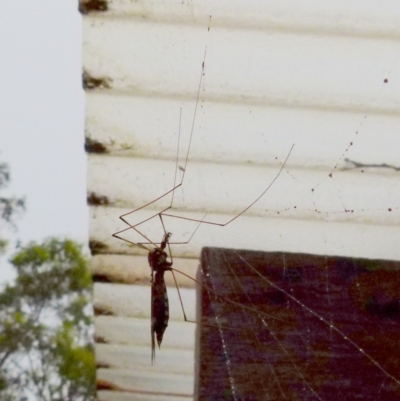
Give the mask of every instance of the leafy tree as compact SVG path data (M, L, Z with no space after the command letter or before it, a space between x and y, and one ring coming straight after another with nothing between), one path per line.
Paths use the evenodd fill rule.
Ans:
M22 249L10 260L17 273L16 282L6 286L0 296L0 400L24 400L33 395L35 400L66 401L94 400L95 390L95 363L92 342L92 320L90 304L91 290L91 279L87 266L87 261L83 255L80 246L70 240L49 239L42 244L32 243Z
M0 196L0 217L5 225L15 228L15 217L21 214L21 213L25 208L25 201L23 198L7 197ZM8 164L0 162L0 190L4 190L8 186L10 179L10 170ZM0 253L4 252L7 245L7 240L0 236Z

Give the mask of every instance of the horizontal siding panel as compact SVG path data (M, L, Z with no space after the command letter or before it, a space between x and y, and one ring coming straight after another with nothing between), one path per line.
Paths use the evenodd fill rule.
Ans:
M188 401L193 400L193 397L172 396L167 394L157 395L138 393L132 392L132 393L117 391L116 392L112 391L106 391L97 391L97 400L100 401L161 401L159 400L168 401Z
M249 29L264 29L312 31L327 32L334 34L389 36L399 35L399 28L396 17L400 12L400 7L396 1L386 1L383 7L376 8L376 2L372 0L347 2L343 0L327 4L314 0L305 1L300 3L295 0L285 0L278 3L270 1L256 0L251 0L244 2L240 0L226 0L217 2L206 0L198 3L166 0L162 1L154 1L145 0L133 2L129 0L110 0L108 12L101 15L129 18L138 18L160 22L187 23L204 23L211 13L216 24L233 27L245 27Z
M191 397L193 396L193 380L187 375L175 375L163 373L162 374L139 372L130 372L126 370L114 369L98 369L97 374L97 382L103 382L110 383L121 391L129 391L155 393L161 396L167 394Z
M398 128L400 124L400 117L362 112L338 112L328 110L300 108L284 108L272 103L264 106L205 101L201 103L201 108L197 114L190 152L190 160L229 163L235 164L244 162L265 164L275 161L275 157L284 158L294 142L296 145L288 163L290 166L331 168L339 161L342 154L351 141L355 144L345 156L351 159L366 163L379 163L398 164L397 148L386 145L398 141ZM100 91L87 93L86 134L91 138L102 143L111 155L155 159L176 160L178 142L179 112L182 106L182 118L180 148L180 165L184 164L193 118L195 98L189 99L177 99L160 97L114 96L109 92ZM342 160L340 167L347 166Z
M267 217L280 212L288 217L304 218L318 220L330 214L330 220L365 221L375 223L379 221L391 224L399 224L400 213L394 211L400 203L400 182L397 171L380 172L379 177L371 171L363 172L358 170L333 171L333 179L327 176L332 170L313 170L293 168L289 164L268 192L246 214L255 216ZM193 162L188 166L183 186L175 191L174 207L183 211L203 213L220 213L234 216L250 205L271 183L279 170L279 166L266 166L249 164L237 165L202 163ZM107 196L110 202L127 207L131 210L142 207L173 188L174 166L172 162L159 160L110 157L108 163L104 163L104 158L92 156L89 160L90 173L88 187L94 192ZM169 206L171 199L171 194L151 205L126 217L131 225L139 224L147 213L149 217ZM218 222L223 223L229 220L227 216ZM352 214L346 214L344 210L355 210ZM163 232L160 231L157 241L161 240ZM181 216L191 217L190 212ZM389 208L393 208L393 213L388 213ZM285 209L291 210L283 213Z
M113 316L127 317L148 318L150 322L150 306L151 290L149 286L136 286L120 284L95 283L94 288L94 308L100 310L106 311ZM180 291L188 320L196 320L195 301L195 290L182 288ZM170 326L173 320L184 321L183 314L176 289L170 288L168 293L170 308Z
M99 343L128 345L145 347L146 359L145 367L148 368L148 358L150 354L151 341L150 330L150 318L131 318L119 316L95 316L94 320L96 337ZM162 351L170 348L194 350L194 342L196 325L192 323L182 322L174 320L170 324L166 332L162 345Z
M109 344L96 344L95 350L96 354L96 363L101 366L106 366L110 369L126 370L136 372L148 372L151 376L165 373L173 375L188 376L187 380L193 383L194 369L194 357L193 348L188 350L179 349L169 349L162 344L161 350L156 349L156 360L154 365L151 365L151 351L150 347L135 347L123 345ZM165 336L171 336L173 333L167 329Z
M198 258L201 248L205 246L272 251L282 251L306 253L325 255L335 255L396 260L400 258L400 250L398 246L398 240L400 233L400 227L396 225L361 224L348 221L338 222L330 221L329 216L321 216L321 221L305 220L286 218L283 213L275 217L261 218L250 216L242 216L234 222L225 227L221 228L203 224L188 245L172 246L174 257L189 257ZM113 232L122 227L118 222L116 216L124 210L107 207L96 210L96 218L92 219L90 237L103 243L107 248L108 253L144 254L136 247L130 247L110 236L109 233ZM170 220L167 229L177 236L185 230L185 226L179 228L180 219ZM226 218L227 216L208 214L208 218L214 220ZM196 218L202 219L204 214L194 214ZM157 230L155 235L151 236L156 239L160 238ZM134 239L134 235L128 237Z
M147 256L121 255L96 255L91 260L91 271L96 281L106 281L115 283L134 284L150 285L150 269ZM198 267L198 261L194 259L185 259L181 258L174 261L174 267L183 272L191 277L195 277ZM196 283L192 280L178 273L176 277L179 287L194 288ZM166 285L172 287L176 287L172 275L166 273L165 278Z
M381 90L385 73L390 68L391 76L398 76L400 68L397 63L400 46L396 41L377 39L366 40L350 37L288 34L288 33L212 28L207 35L207 28L186 26L184 36L180 25L163 25L138 21L133 24L129 19L109 19L97 21L89 20L90 28L85 31L84 69L93 76L107 77L111 88L131 94L171 96L194 98L199 84L200 69L204 51L207 43L206 76L205 98L217 101L285 105L289 107L320 107L352 110L379 110L399 114L397 90L392 84ZM374 57L374 63L370 63L372 53ZM130 38L146 38L145 41Z

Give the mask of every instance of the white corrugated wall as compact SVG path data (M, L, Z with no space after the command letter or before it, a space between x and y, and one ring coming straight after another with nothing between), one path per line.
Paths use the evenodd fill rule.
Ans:
M194 277L201 248L206 245L272 251L284 251L400 260L400 172L392 167L400 167L399 104L400 74L400 5L394 1L339 1L331 3L316 1L200 1L86 1L81 8L84 12L83 64L87 89L86 104L86 137L101 144L104 153L89 153L88 192L103 200L91 207L90 238L100 252L93 259L94 272L120 284L95 283L96 323L98 378L105 390L99 391L98 398L105 401L146 399L192 398L194 369L193 365L194 325L171 320L154 367L150 363L150 303L149 270L145 253L114 238L110 234L125 227L117 216L146 204L172 188L175 170L180 108L182 115L178 180L182 176L205 49L207 51L198 107L184 183L175 195L174 206L190 217L224 223L248 206L271 182L293 144L294 148L283 171L266 195L244 215L225 227L202 224L189 244L173 247L174 265ZM197 225L186 220L169 218L165 222L174 242L187 240ZM166 207L170 199L164 198L149 208L131 215L129 221L134 224ZM155 222L144 229L153 242L160 242L162 230ZM173 319L182 319L175 290L170 292ZM194 317L194 290L186 289L185 304ZM183 280L183 286L194 287L190 280ZM131 232L126 237L135 241Z

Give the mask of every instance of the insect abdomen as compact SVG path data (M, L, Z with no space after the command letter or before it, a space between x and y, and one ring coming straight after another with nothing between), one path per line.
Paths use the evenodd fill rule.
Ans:
M167 292L164 280L164 271L159 271L155 273L154 281L152 284L152 296L151 300L152 320L151 324L152 338L152 349L153 358L154 360L155 337L157 340L159 348L162 342L163 335L168 325L169 317L169 305Z

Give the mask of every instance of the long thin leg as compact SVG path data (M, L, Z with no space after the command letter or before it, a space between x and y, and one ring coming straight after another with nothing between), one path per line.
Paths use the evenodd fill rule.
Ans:
M178 294L183 314L185 322L196 323L196 324L199 322L187 319L186 313L184 309L183 303L176 278L174 272L176 272L188 278L193 281L201 287L205 288L216 296L232 304L240 307L243 309L247 309L256 312L251 308L247 307L238 302L229 299L216 293L216 292L185 273L177 269L170 267L170 270L172 274ZM173 263L173 258L170 246L169 241L167 243L171 262L171 266ZM194 235L200 226L203 221L201 220L187 242L188 243ZM161 214L159 215L164 232L165 236L167 233L163 219ZM264 313L263 315L271 317L270 315ZM204 215L203 219L204 220L206 215Z
M187 319L187 316L185 312L183 303L179 289L179 287L175 276L174 271L172 268L171 271L175 284L178 294L182 310L184 316L184 320L187 322L197 323L198 322L194 322Z
M182 109L181 107L180 110L179 122L178 137L178 141L176 158L175 169L174 182L173 187L176 187L176 183L178 170L179 158L180 139L181 129ZM173 190L170 205L170 207L172 207L175 193ZM181 184L183 180L183 178L182 177ZM188 153L187 156L188 158Z
M133 229L137 231L141 235L145 238L148 239L135 227L137 227L158 216L171 208L171 206L169 206L164 209L160 212L156 213L153 215L149 217L134 225L130 224L127 220L124 219L124 217L137 211L149 205L162 198L163 197L160 197L155 200L128 213L124 214L118 217L126 224L130 227L121 230L113 234L118 234L130 230L128 229ZM149 244L155 244L149 240ZM171 192L172 191L170 191L163 195L165 195ZM175 187L176 188L179 186Z
M170 244L175 245L181 245L188 244L194 236L202 223L207 214L206 212L202 220L199 221L199 223L195 229L192 233L190 237L187 241L179 242L172 242L168 241L168 244L169 254L172 264L173 262L173 258L170 246ZM160 213L159 215L164 232L164 236L167 233L164 222L162 218L162 214Z
M134 226L128 225L128 227L111 235L114 237L124 241L132 245L135 245L148 251L152 250L144 245L152 245L156 248L161 242L155 242L151 241L148 237L139 230L136 227L145 222L150 220L155 217L160 217L163 226L164 234L166 234L166 230L160 212L150 218L143 221ZM134 242L122 237L118 235L130 230L132 229L135 231L149 242ZM199 227L201 223L200 222L195 230L192 234L189 240L192 238ZM178 242L176 243L172 242L172 244L184 244L189 242ZM171 256L172 258L171 249L170 251ZM169 208L164 210L170 209ZM169 247L169 240L168 245Z
M126 225L130 226L126 228L112 234L113 237L117 238L129 243L129 244L138 246L147 250L151 250L143 245L153 245L155 248L159 243L151 241L149 238L138 229L136 227L158 216L159 216L165 211L170 209L170 206L166 207L163 211L152 216L146 219L135 225L132 225L123 218L126 214L125 215L121 215L120 218ZM148 241L149 242L140 242L136 243L132 241L126 239L118 235L128 231L132 229L136 231L136 232ZM166 233L165 226L164 228L164 234ZM135 210L135 211L140 209L144 207L139 208ZM146 206L149 204L145 205Z
M166 212L173 207L174 195L176 189L182 186L187 167L193 135L198 106L206 56L207 50L206 46L204 54L197 95L189 142L182 178L179 184L176 184L178 166L181 121L181 112L179 126L177 154L175 170L174 184L173 188L154 200L130 212L123 214L119 218L130 227L119 231L113 234L114 237L121 239L133 245L136 245L148 250L144 245L152 244L153 246L157 246L157 244L149 239L140 231L136 227L148 221L158 215L161 219L165 233L166 231L164 224L161 217L162 215L175 218L207 224L223 227L231 223L251 208L254 204L260 200L275 182L281 173L293 149L294 143L292 146L280 169L274 178L264 191L250 204L246 207L238 214L226 222L224 223L218 223L211 221L202 220L179 216L172 214ZM169 206L162 211L151 217L135 225L131 225L125 218L125 217L158 201L167 195L172 192L171 202ZM136 243L123 238L118 235L130 229L133 229L149 242ZM199 225L188 241L180 242L171 242L171 244L188 244L199 227ZM170 249L169 242L168 245Z
M114 237L125 241L133 245L140 246L144 244L152 244L156 246L153 242L143 235L140 231L134 228L138 225L142 224L155 216L149 218L135 225L132 225L124 218L154 203L163 198L172 192L172 196L170 206L165 209L162 213L167 210L173 207L174 194L176 189L182 186L187 168L190 151L198 107L202 82L204 73L206 56L207 52L207 46L205 49L200 76L193 118L188 148L186 155L183 171L182 177L180 183L176 185L176 181L178 166L179 146L180 140L181 118L181 112L180 117L178 140L177 160L175 170L174 186L168 191L158 197L152 201L146 204L127 213L121 215L119 218L121 220L131 228L135 229L137 232L150 242L146 243L142 243L138 244L121 237L118 235L128 230L121 230L113 234Z
M130 212L124 214L120 216L120 219L124 221L128 225L130 224L122 218L133 213L161 199L170 193L173 192L183 184L184 178L187 168L187 167L193 135L195 122L196 119L199 100L202 81L203 79L207 49L207 46L205 49L202 65L200 76L199 84L197 92L196 102L194 112L188 148L186 155L184 168L183 171L182 178L179 184L175 185L176 181L174 181L174 187L165 193L154 200ZM179 151L180 129L179 127L178 146L178 153ZM172 208L172 201L170 206ZM177 165L176 168L177 171Z
M184 307L179 288L174 272L175 271L188 277L191 278L178 270L171 268L171 273L172 273L175 284L178 294L183 314L185 322L193 323L195 324L199 324L200 322L199 321L191 320L188 319L184 309ZM225 326L221 325L220 327L231 330L241 330L243 329L239 329L228 326ZM216 327L215 325L205 324L201 323L205 326L210 327ZM234 301L231 302L235 304L235 305L239 305L243 307L244 306ZM219 297L225 300L229 301L227 298L220 296ZM193 279L195 282L202 286L199 282ZM215 294L217 295L214 291L210 290ZM254 309L253 312L255 311Z
M188 151L186 157L183 174L181 183L182 183L186 172L190 149L192 141L195 123L196 118L197 116L197 112L200 94L201 86L204 74L205 63L207 51L207 46L205 49L202 65L197 93L194 115L192 121L191 131L189 140Z
M178 137L178 141L175 170L174 183L170 205L171 209L173 206L174 197L175 193L175 189L176 189L183 184L184 178L186 173L187 167L190 151L194 130L195 122L197 115L198 106L200 95L201 87L203 79L205 65L205 61L207 52L207 46L205 49L202 65L197 93L195 106L191 129L190 133L189 142L184 165L183 172L180 184L176 185L177 173L178 169L179 157L180 139L181 131L182 109L181 107L180 112L179 122Z
M278 172L274 178L264 191L249 205L238 214L226 222L224 223L219 223L208 221L201 221L203 222L201 223L214 225L223 227L229 224L235 220L243 214L248 210L256 203L260 200L271 187L273 185L280 175L288 159L289 158L294 146L294 144L293 144L290 150ZM175 218L187 220L196 222L200 222L201 220L184 217L170 214L166 213L161 213L165 216L173 217Z
M288 323L288 322L282 319L280 319L273 315L265 313L266 312L261 312L258 310L242 304L242 303L235 301L232 300L224 296L219 294L211 288L200 282L192 277L181 271L177 269L173 268L171 268L171 272L173 271L178 273L188 278L196 283L201 287L205 288L215 296L231 304L241 308L242 309L250 311L250 312L258 314L260 316L272 318L272 319L283 322ZM192 321L188 320L189 322L194 322ZM184 315L185 317L185 312Z
M135 245L139 247L148 251L152 250L148 248L141 243L136 243L127 239L123 238L124 237L119 236L119 234L131 229L131 227L127 227L129 228L120 231L116 233L112 234L112 236L116 238L126 242L130 244L131 245Z
M161 212L157 214L160 216L166 216L186 220L196 222L203 224L208 224L223 227L229 224L245 213L248 210L264 196L267 191L271 188L280 175L290 156L294 146L293 144L282 165L276 175L264 191L250 204L238 214L226 222L224 223L218 223L204 220L204 217L202 220L179 216L171 214L165 212L172 208L170 206L166 208ZM123 215L119 218L124 221L129 227L112 235L114 236L130 229L130 228L134 229L138 231L135 227L155 217L156 215L149 218L135 225L132 225L123 218L125 216L134 212L134 211ZM185 244L189 243L194 234L193 234L189 240L184 242L171 242L171 244ZM150 242L146 243L140 243L143 244L155 244L142 234L140 234ZM154 201L144 205L146 206L154 202ZM178 188L181 184L179 184L174 188ZM136 211L144 207L144 206L135 210ZM160 196L157 200L161 198ZM167 192L170 193L171 191Z
M142 233L134 227L132 226L117 232L111 235L114 237L124 241L132 245L135 245L142 248L147 250L148 251L149 251L152 250L147 247L143 245L146 244L153 244L155 247L156 245ZM129 229L133 229L143 237L149 241L148 243L136 243L120 236L118 235L126 231L131 230Z

